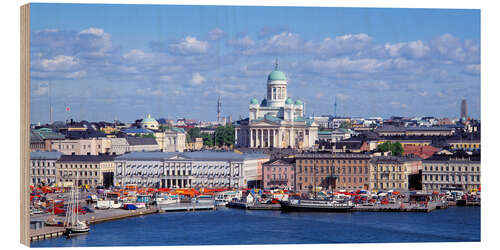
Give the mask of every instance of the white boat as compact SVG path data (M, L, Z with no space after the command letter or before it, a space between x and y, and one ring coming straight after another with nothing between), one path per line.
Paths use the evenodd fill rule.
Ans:
M238 192L234 191L225 191L227 192L222 192L217 194L215 197L215 205L218 206L225 206L234 198L241 198L241 196Z
M170 196L166 195L168 196L158 197L157 197L155 201L156 201L157 205L167 205L176 204L180 202L180 198L177 194L177 196Z
M66 219L65 226L66 228L65 235L70 236L86 233L90 231L90 227L88 225L85 221L80 221L78 217L78 189L73 186L71 190L71 202L68 207L66 213ZM75 182L78 183L78 174Z

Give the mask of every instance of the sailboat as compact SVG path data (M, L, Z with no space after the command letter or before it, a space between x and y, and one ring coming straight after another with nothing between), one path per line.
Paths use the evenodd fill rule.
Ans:
M80 221L78 218L78 188L75 188L74 184L71 190L71 201L68 207L66 215L66 221L65 226L66 228L65 235L70 236L86 233L90 231L90 227L88 225L85 221ZM76 182L78 185L78 174Z

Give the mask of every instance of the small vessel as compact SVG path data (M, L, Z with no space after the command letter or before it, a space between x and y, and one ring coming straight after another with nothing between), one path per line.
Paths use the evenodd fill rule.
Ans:
M291 199L288 201L281 201L280 203L282 211L298 211L321 212L349 212L355 205L350 201L345 201L341 202L334 200L329 200L307 199Z
M79 208L78 203L78 188L73 187L71 190L71 196L70 203L68 206L66 213L66 220L65 224L66 230L64 234L68 236L73 236L85 233L89 233L90 229L89 225L85 222L78 219ZM78 183L78 174L77 179L76 183Z

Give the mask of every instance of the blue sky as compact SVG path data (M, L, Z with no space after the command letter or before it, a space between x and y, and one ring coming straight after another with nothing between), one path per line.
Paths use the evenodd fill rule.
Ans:
M93 121L110 120L134 121L150 113L153 117L178 118L182 117L204 120L215 120L217 96L222 96L222 115L231 115L235 119L247 117L249 100L254 97L262 100L265 96L267 75L273 68L273 62L277 57L280 69L289 79L288 95L294 100L299 99L305 102L307 115L320 115L333 114L333 104L336 97L338 102L337 114L349 116L421 116L458 117L461 99L466 97L470 116L480 119L480 10L286 7L234 7L212 6L35 4L31 6L31 122L48 122L50 101L53 107L55 120L63 120L69 117ZM71 113L66 115L65 106L71 107Z

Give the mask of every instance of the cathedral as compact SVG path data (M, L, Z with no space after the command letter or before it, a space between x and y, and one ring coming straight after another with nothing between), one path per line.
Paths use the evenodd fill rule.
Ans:
M267 97L262 100L260 104L256 98L250 99L249 112L249 118L240 121L235 131L236 135L236 147L259 148L308 148L313 146L318 136L318 126L315 121L304 117L304 105L302 101L298 100L294 102L287 94L287 80L285 74L278 70L278 65L276 62L275 69L268 75L267 84Z

